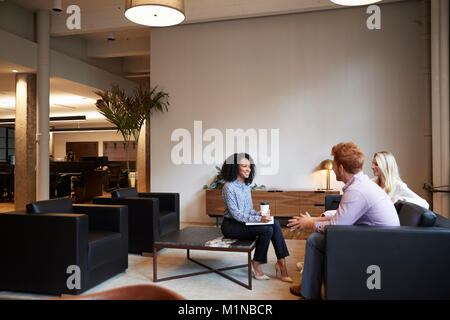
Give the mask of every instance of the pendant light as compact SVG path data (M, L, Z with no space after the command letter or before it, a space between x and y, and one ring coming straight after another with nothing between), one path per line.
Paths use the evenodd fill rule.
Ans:
M348 6L357 6L368 5L376 3L382 1L380 0L329 0L332 2L339 5Z
M154 27L164 27L179 24L185 20L184 9L184 0L127 0L126 2L125 15L127 19L138 24Z

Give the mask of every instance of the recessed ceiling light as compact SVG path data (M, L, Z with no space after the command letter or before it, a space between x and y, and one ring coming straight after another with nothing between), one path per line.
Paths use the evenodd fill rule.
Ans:
M18 70L14 69L15 70L11 70L13 71L11 72L18 73Z

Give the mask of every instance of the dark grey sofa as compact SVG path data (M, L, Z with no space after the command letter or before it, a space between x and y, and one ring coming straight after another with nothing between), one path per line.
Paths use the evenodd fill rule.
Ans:
M127 206L72 205L71 198L57 199L37 202L27 205L27 211L4 213L0 214L0 291L20 291L59 295L64 294L77 295L127 269L128 265L128 239ZM77 283L74 277L77 272L70 266L77 266L79 270L79 288L73 286Z
M450 220L414 204L405 202L397 202L395 205L399 215L401 227L338 226L328 226L325 230L326 245L324 282L327 299L335 300L348 299L398 299L402 300L419 299L450 299Z
M115 190L111 193L111 197L100 197L94 198L93 203L97 204L126 205L128 209L129 222L128 227L129 242L128 253L142 254L144 252L153 252L153 242L163 236L174 231L179 230L180 226L180 202L178 193L138 193L135 187Z

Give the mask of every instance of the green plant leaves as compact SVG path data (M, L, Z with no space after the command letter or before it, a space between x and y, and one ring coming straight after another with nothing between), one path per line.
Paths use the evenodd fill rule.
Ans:
M125 91L116 85L113 85L110 91L98 91L94 92L101 98L96 101L96 106L99 112L111 123L115 126L122 135L126 146L128 146L132 136L138 145L140 133L145 120L149 119L154 112L168 112L169 100L168 102L169 95L165 92L161 91L157 91L157 86L151 89L146 87L140 86L135 89L132 96L127 95ZM127 147L127 167L129 173L128 149Z
M266 190L266 186L264 185L260 185L259 187L256 183L250 187L252 188L250 189L255 190Z

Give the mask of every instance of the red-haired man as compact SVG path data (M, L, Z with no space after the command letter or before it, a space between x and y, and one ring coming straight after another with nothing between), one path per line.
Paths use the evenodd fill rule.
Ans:
M336 179L345 183L342 198L338 209L334 215L323 217L311 217L308 213L302 214L290 220L287 226L291 227L291 231L308 229L316 231L307 239L302 281L302 286L291 286L291 293L310 299L321 299L321 285L322 281L325 243L323 232L327 225L357 225L380 226L400 226L399 219L395 208L390 198L381 188L362 172L364 161L364 153L352 142L348 143L340 143L332 148L333 164L333 170L336 175Z

